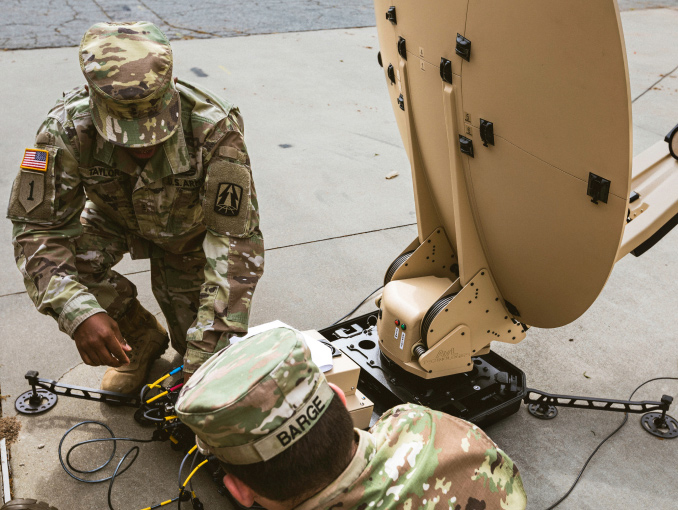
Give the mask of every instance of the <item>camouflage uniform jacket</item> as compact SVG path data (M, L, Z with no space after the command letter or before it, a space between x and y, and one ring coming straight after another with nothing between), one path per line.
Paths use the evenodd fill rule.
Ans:
M28 213L14 202L20 194L22 171L15 181L7 217L14 222L13 237L15 257L30 296L39 311L57 319L61 330L72 336L76 328L87 318L104 310L79 280L75 264L73 241L82 231L80 219L86 200L90 200L102 214L126 231L131 258L148 258L158 249L178 254L205 252L205 282L201 287L198 315L187 335L188 348L184 368L190 373L213 353L227 344L229 335L246 333L252 293L263 271L263 240L259 227L258 206L242 131L242 120L237 109L206 91L180 80L176 84L181 104L181 129L165 142L143 169L119 147L101 138L93 124L88 93L85 87L79 87L65 94L50 111L37 134L35 147L49 151L49 163L44 182L44 201Z
M357 430L359 442L355 456L344 472L325 489L300 505L297 510L325 509L366 510L402 509L407 510L427 509L476 510L525 510L526 498L519 472L509 457L501 450L477 427L463 420L420 406L408 404L394 408L383 415L369 432Z

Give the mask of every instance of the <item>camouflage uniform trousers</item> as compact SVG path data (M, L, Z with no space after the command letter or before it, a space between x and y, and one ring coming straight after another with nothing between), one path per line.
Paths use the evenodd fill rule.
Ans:
M88 201L81 215L82 235L75 240L76 254L76 268L78 272L78 281L87 287L110 316L117 321L124 315L138 295L136 286L127 278L112 268L122 260L123 254L136 251L130 244L139 245L140 238L133 239L127 231L102 214L92 202ZM186 350L186 334L196 317L199 304L200 289L205 280L204 276L205 256L202 248L187 254L175 254L164 250L150 243L143 243L146 248L144 255L150 257L150 266L152 291L167 321L173 348L183 356ZM124 336L132 332L120 331Z

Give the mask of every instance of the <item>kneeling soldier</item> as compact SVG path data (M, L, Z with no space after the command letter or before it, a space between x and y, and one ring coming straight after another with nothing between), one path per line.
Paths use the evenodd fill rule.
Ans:
M245 506L251 506L255 500L266 509L348 509L433 508L460 510L524 510L526 498L517 466L479 428L463 420L416 405L401 405L385 413L369 432L354 429L341 390L328 382L310 358L310 353L300 333L286 328L278 328L254 336L223 350L203 365L183 388L176 406L178 417L194 431L201 451L217 456L226 472L224 483L234 497Z
M243 122L238 109L204 89L172 77L173 60L169 41L155 25L145 22L95 24L85 33L80 48L80 65L88 84L69 91L56 103L38 131L34 147L26 149L11 194L8 216L14 223L13 238L16 260L29 294L39 311L55 318L61 330L73 338L85 364L110 366L102 381L102 389L130 393L144 383L150 364L166 350L169 340L167 332L139 302L135 285L113 268L128 251L134 259L150 258L151 287L169 326L172 345L184 358L184 371L189 374L236 335L246 333L252 295L263 270L263 243L249 158L243 139Z

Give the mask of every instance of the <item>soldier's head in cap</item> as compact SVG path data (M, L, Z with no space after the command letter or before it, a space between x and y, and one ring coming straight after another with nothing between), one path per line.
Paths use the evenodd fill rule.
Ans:
M224 349L200 367L182 389L176 408L179 419L194 431L200 450L218 457L226 473L224 484L240 503L249 507L255 500L264 507L272 509L292 508L322 490L340 475L349 464L356 451L356 439L351 418L345 406L346 402L343 392L329 383L311 359L310 352L299 332L286 328L276 328L254 336Z
M83 36L79 49L80 65L88 85L93 123L100 136L112 143L124 147L133 155L141 159L146 159L153 155L158 145L173 136L180 125L180 99L172 78L173 59L171 47L165 35L153 23L141 21L122 23L96 23Z

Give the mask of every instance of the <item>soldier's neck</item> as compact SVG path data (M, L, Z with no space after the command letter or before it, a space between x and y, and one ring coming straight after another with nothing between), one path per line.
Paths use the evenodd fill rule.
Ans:
M311 494L307 494L297 498L283 502L271 500L257 495L255 499L256 502L268 510L292 510L325 489L325 487L320 487ZM345 470L354 458L358 449L358 444L359 438L356 433L355 439L352 444L351 451L347 458L346 464L343 469Z

